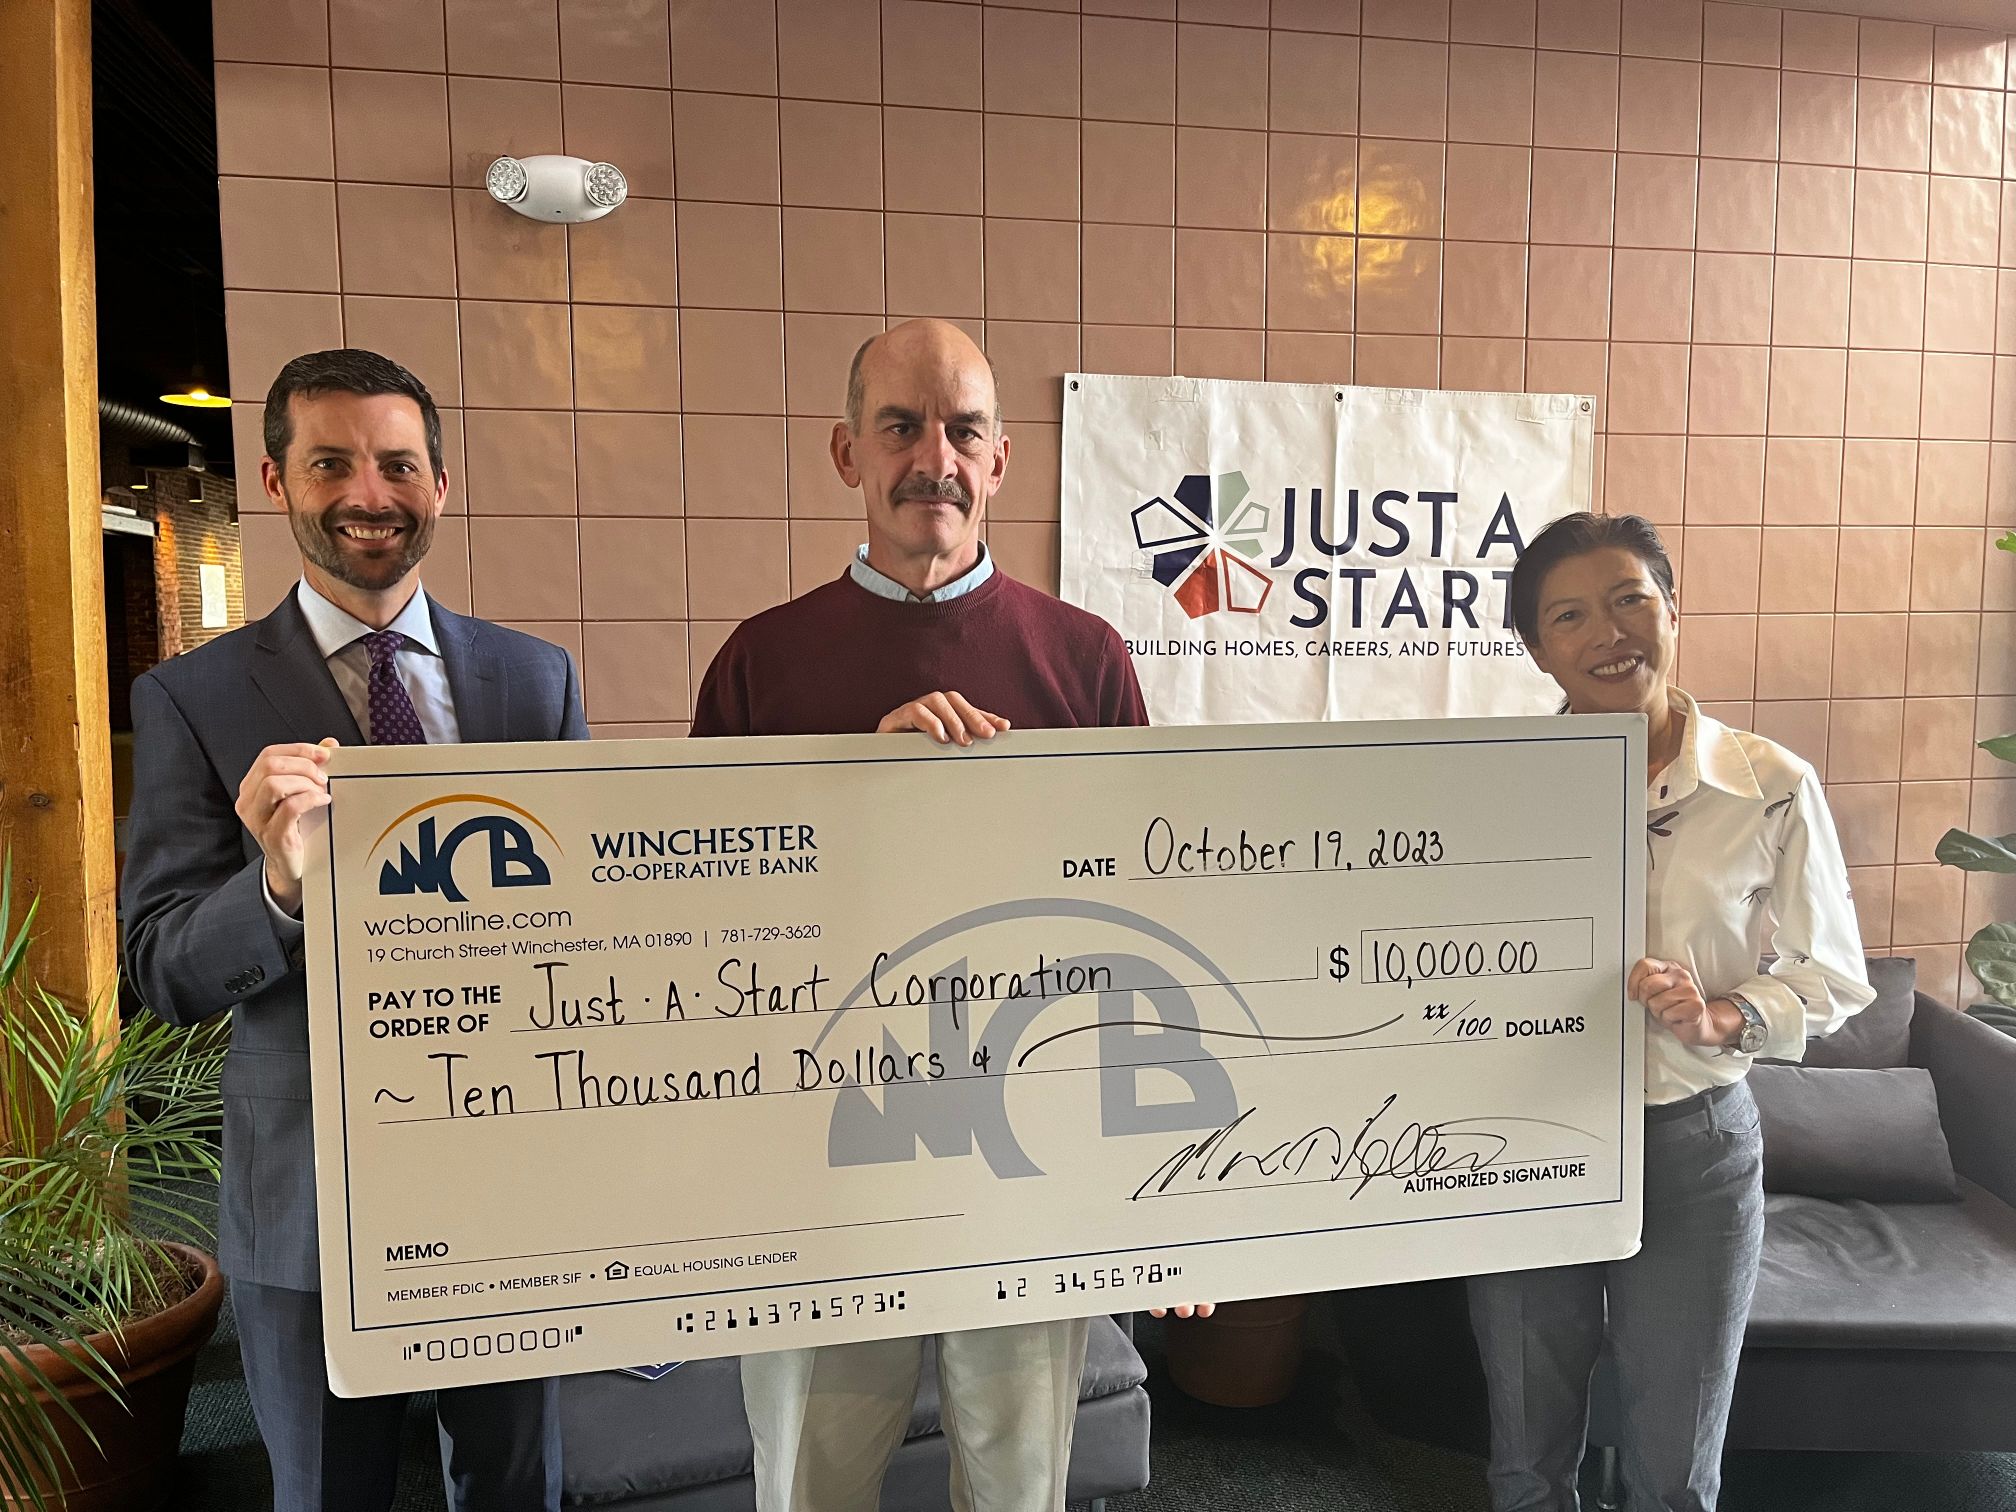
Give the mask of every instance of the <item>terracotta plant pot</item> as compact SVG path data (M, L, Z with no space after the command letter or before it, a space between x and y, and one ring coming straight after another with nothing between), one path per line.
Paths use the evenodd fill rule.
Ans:
M171 1308L128 1329L122 1342L105 1333L93 1336L90 1342L117 1372L126 1393L122 1404L82 1376L66 1357L38 1345L28 1352L96 1435L96 1448L67 1415L57 1411L54 1417L72 1465L51 1503L70 1512L143 1512L168 1506L196 1355L213 1334L224 1294L221 1273L214 1258L194 1248L172 1243L165 1246L201 1277L193 1293ZM24 1507L29 1504L8 1498L0 1506Z
M1285 1398L1294 1386L1303 1351L1303 1321L1309 1299L1299 1296L1221 1303L1208 1319L1166 1320L1166 1361L1172 1379L1186 1394L1209 1404L1232 1407L1268 1406Z

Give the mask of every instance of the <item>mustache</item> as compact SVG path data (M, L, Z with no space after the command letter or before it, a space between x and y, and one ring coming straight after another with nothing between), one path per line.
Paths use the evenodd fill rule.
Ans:
M909 501L943 501L955 503L963 510L970 510L974 501L970 493L957 478L935 480L924 478L911 478L899 485L891 495L892 502L899 503Z

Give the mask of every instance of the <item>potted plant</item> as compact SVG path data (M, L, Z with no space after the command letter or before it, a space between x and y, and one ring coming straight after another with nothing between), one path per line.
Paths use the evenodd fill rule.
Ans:
M35 903L13 927L10 859L0 859L0 1506L47 1512L160 1507L169 1497L195 1355L214 1329L223 1289L215 1259L186 1241L207 1241L206 1184L217 1180L224 1031L215 1023L191 1033L143 1016L115 1035L95 1017L34 985L27 965Z
M1966 962L1992 1003L1980 1005L1977 1015L2005 1031L2016 1035L2016 923L2004 921L1988 924L1974 934L1966 950ZM1948 830L1934 851L1938 861L1969 872L2016 873L2016 834L1984 838L1957 828ZM2016 764L2016 733L1981 741L1979 747L2002 761ZM2003 535L1995 544L2000 550L2016 553L2016 530Z

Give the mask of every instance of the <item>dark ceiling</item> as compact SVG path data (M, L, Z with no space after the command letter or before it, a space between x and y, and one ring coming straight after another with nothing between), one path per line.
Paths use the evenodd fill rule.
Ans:
M94 148L99 374L100 392L183 424L198 438L219 470L229 470L231 455L229 412L164 406L156 397L201 381L211 392L229 394L219 224L211 28L209 0L93 0Z

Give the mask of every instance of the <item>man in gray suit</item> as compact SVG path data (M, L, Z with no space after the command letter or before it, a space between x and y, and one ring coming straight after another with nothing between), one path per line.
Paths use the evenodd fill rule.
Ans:
M123 894L127 972L153 1013L182 1024L234 1010L233 1040L224 1071L225 1122L219 1258L230 1279L248 1388L274 1471L276 1512L378 1512L394 1496L405 1397L338 1399L328 1389L323 1356L301 902L302 816L329 801L324 765L333 744L584 739L588 735L571 658L545 642L445 610L426 596L417 573L447 498L438 415L426 388L408 371L373 352L342 350L300 356L282 370L267 396L261 481L270 500L285 511L302 556L303 580L269 616L152 669L134 683L134 794ZM556 1512L561 1485L554 1383L537 1380L443 1391L437 1400L457 1512Z

